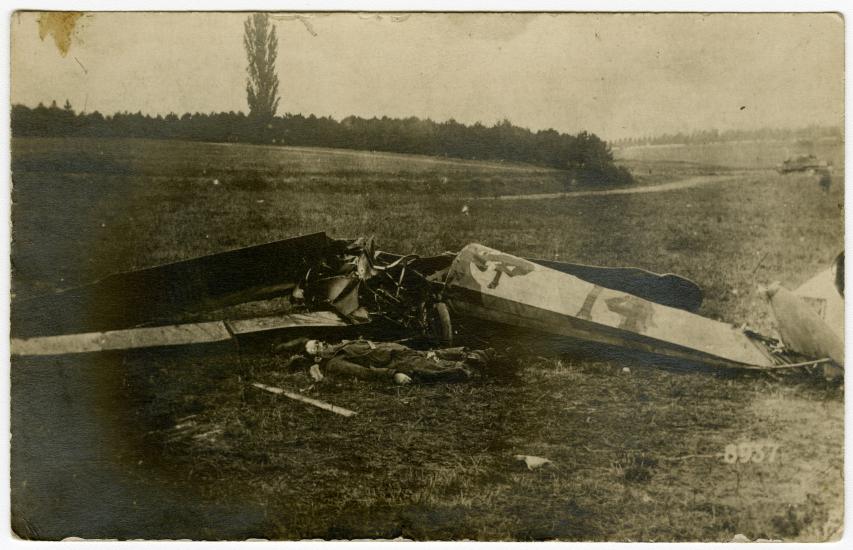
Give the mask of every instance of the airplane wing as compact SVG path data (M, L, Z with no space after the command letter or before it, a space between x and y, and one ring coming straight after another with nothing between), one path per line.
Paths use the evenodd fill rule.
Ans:
M531 329L548 334L621 347L672 358L725 367L759 368L776 366L776 361L762 342L727 324L648 300L630 293L611 288L480 245L474 244L465 247L456 257L447 275L446 299L453 313L478 320Z
M457 254L423 257L374 251L372 239L331 239L321 232L138 270L114 274L92 284L41 297L12 302L12 355L47 355L224 342L243 335L299 327L350 326L365 323L375 315L390 321L409 331L429 334L421 318L426 294L444 285L449 271L479 245L470 245ZM656 306L695 310L701 304L702 292L694 282L672 275L660 275L639 269L597 267L543 260L516 260L530 265L552 278L542 282L554 290L569 290L583 285L634 296ZM282 299L289 301L295 294L313 314L282 313L282 307L255 308Z
M104 351L205 344L224 342L244 335L298 328L346 327L352 324L334 312L318 311L319 312L285 314L229 321L216 321L114 330L108 331L25 338L11 338L11 356L42 356L87 353Z
M693 312L697 311L702 303L705 294L695 282L674 274L659 274L638 268L624 267L603 267L536 259L530 261L548 268L565 273L594 284L634 295L656 303Z
M331 239L322 232L138 270L114 274L94 283L48 295L12 302L11 327L13 336L42 336L66 333L93 332L130 328L158 319L179 317L189 311L210 310L282 294L295 287L306 271L343 247L344 242Z

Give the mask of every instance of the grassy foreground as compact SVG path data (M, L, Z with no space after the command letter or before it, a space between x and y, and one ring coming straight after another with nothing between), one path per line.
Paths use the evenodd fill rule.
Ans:
M264 346L200 354L148 353L98 360L115 373L106 387L120 396L96 422L121 425L122 440L110 439L123 477L138 478L213 505L253 511L216 524L203 515L175 514L146 533L104 524L74 531L92 536L149 536L307 538L408 537L418 539L729 540L739 532L752 539L823 540L840 537L843 509L843 390L816 377L725 376L718 373L675 372L626 356L543 355L517 343L505 343L506 375L470 383L399 388L341 380L312 385L305 373L286 371L283 357L271 356ZM524 167L345 152L169 142L32 139L14 142L14 291L23 295L69 286L107 273L320 230L337 237L375 234L383 249L424 254L456 249L473 240L511 253L603 265L629 265L684 275L700 283L707 295L702 314L772 333L772 320L755 284L779 280L792 288L826 265L843 245L843 179L837 174L828 192L821 191L814 176L748 170L737 181L669 193L520 201L477 200L477 196L561 191L560 173ZM43 511L22 460L13 441L13 506L35 533L50 539L55 531L39 526ZM43 382L17 360L13 364L13 435L38 417L26 404ZM251 388L252 380L283 387L359 411L356 417L343 418ZM706 173L702 165L645 162L646 183ZM727 463L726 446L748 442L778 449L773 460ZM61 400L52 403L42 438L69 429ZM553 464L531 471L513 457L519 453L547 457ZM81 358L50 363L63 377ZM22 448L39 447L34 436Z

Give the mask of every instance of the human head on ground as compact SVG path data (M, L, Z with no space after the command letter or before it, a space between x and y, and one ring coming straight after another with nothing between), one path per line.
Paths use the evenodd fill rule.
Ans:
M312 356L316 356L322 353L327 346L324 342L314 339L310 339L305 344L305 350L308 354Z

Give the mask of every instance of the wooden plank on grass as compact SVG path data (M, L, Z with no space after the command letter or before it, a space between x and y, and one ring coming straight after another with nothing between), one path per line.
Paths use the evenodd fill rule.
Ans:
M253 383L252 385L257 388L278 395L282 395L294 400L303 402L311 405L346 417L350 417L358 414L354 411L340 407L318 400L306 397L299 394L287 391L283 389L259 383Z

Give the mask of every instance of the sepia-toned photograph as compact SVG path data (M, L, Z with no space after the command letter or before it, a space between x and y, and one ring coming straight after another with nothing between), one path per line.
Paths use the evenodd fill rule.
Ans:
M696 542L825 542L841 540L844 529L844 16L838 13L186 12L16 12L10 18L10 492L12 537L27 540L99 539Z

